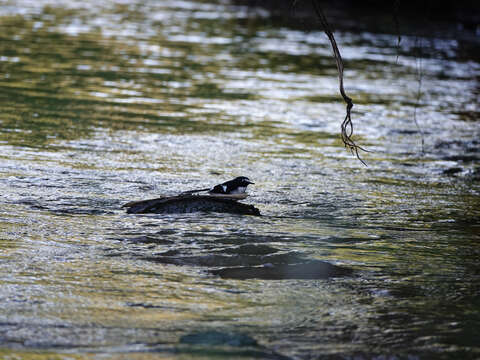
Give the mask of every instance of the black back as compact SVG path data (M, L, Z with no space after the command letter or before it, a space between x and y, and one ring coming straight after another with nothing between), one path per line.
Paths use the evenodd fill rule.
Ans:
M244 176L241 176L234 179L215 186L209 191L210 193L225 194L229 194L233 193L244 192L248 185L250 184L254 184L249 178ZM244 191L239 191L239 189L243 189L241 188L246 188L242 190Z

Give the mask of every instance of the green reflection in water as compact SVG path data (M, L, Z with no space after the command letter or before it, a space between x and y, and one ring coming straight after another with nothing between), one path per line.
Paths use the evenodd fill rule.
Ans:
M418 137L410 117L417 100L409 89L417 89L413 68L393 63L394 58L347 60L351 93L359 106L359 142L372 148L366 169L343 150L337 131L345 109L338 96L335 66L326 44L304 39L306 35L256 20L236 19L236 11L221 8L223 16L210 17L221 4L188 1L167 6L162 2L110 4L100 7L87 1L88 8L46 7L27 15L3 16L0 20L0 117L2 216L0 220L1 282L0 342L12 348L56 349L60 352L92 352L97 356L143 358L174 355L189 358L203 355L178 343L181 337L193 331L246 332L267 348L295 357L375 355L441 355L448 350L457 355L474 347L478 316L478 184L465 177L442 177L444 167L459 165L468 172L474 165L450 161L451 149L435 148L435 141L449 133L461 146L475 148L472 120L460 126L449 115L476 114L462 110L456 100L469 89L468 75L437 74L426 65L426 93L437 101L417 105L429 126L432 151L425 158L418 155ZM233 175L249 175L257 182L248 201L258 204L265 216L257 219L207 214L172 216L127 216L120 207L123 202L212 185ZM207 270L228 264L267 264L278 258L286 262L303 258L324 260L354 268L354 278L323 280L239 281L212 277ZM341 47L355 54L370 55L376 46L347 33ZM0 355L49 358L58 354L9 350ZM237 353L207 349L219 357L230 358ZM462 71L462 63L452 62L453 68Z
M235 127L218 118L218 113L202 112L200 117L188 112L201 108L201 103L196 103L195 99L219 99L230 100L253 99L252 95L246 92L224 91L218 84L194 78L199 74L205 73L218 78L218 69L213 58L202 62L195 61L195 57L206 57L209 51L188 43L176 42L160 39L160 51L174 56L153 57L148 53L143 53L138 46L130 41L103 38L99 29L72 36L59 32L55 29L74 14L73 10L46 7L38 19L27 20L21 17L3 17L0 22L3 35L0 44L0 52L5 58L0 64L0 70L4 76L0 83L0 99L3 109L1 140L13 145L32 146L41 146L55 141L76 139L86 137L97 127L108 127L115 130L122 129L149 128L155 132L182 133L217 131L232 131ZM36 23L41 19L43 27L36 29Z

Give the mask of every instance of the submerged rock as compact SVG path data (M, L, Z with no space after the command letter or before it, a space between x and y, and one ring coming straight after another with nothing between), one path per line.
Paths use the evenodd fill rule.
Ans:
M463 170L462 168L458 167L453 167L443 170L443 174L446 175L454 175L462 172Z
M297 255L286 253L262 255L234 253L230 254L211 254L193 255L183 254L175 250L171 250L165 253L156 254L142 257L143 260L166 264L171 264L185 266L222 267L227 268L243 266L259 266L267 263L270 264L280 264L305 262L306 261Z
M216 331L206 331L204 332L193 333L185 335L180 338L180 343L186 344L197 345L207 345L212 346L223 345L239 347L248 346L258 346L257 341L251 337L245 334L237 333L228 333Z
M182 336L179 340L179 345L176 349L176 354L186 354L188 358L234 359L261 359L290 360L290 358L259 344L257 340L247 334L234 332L211 330L206 330L187 334Z
M254 215L259 216L261 211L252 205L237 202L238 200L246 198L246 194L217 196L207 195L181 194L183 195L131 202L121 206L127 208L127 213L132 214L157 213L164 214L182 213L203 212L211 212L230 213L244 215Z
M305 263L295 264L267 264L263 266L229 267L210 271L210 272L223 278L243 280L250 279L278 280L287 279L326 279L336 277L348 276L353 274L353 270L348 268L338 266L325 262L317 260L313 260Z

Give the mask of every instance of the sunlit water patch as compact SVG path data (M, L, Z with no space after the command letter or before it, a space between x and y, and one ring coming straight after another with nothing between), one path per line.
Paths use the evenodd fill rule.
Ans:
M338 134L345 107L338 96L335 64L323 34L274 27L263 19L268 13L256 9L256 21L246 8L223 2L186 1L100 2L4 1L0 9L0 202L0 356L39 357L104 355L110 357L132 357L311 358L335 356L474 357L480 352L476 337L480 322L478 308L480 219L478 92L479 63L461 56L457 41L434 39L414 57L419 40L405 37L398 48L395 35L339 32L337 36L346 63L345 86L355 102L354 113L356 140L371 152L363 154L367 168L343 148ZM262 217L210 213L129 215L120 207L128 202L211 186L242 174L254 180L247 201L260 209Z

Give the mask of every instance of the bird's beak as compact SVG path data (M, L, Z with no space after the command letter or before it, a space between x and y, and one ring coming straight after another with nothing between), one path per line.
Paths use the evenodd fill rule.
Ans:
M248 184L256 184L254 182L248 181Z

